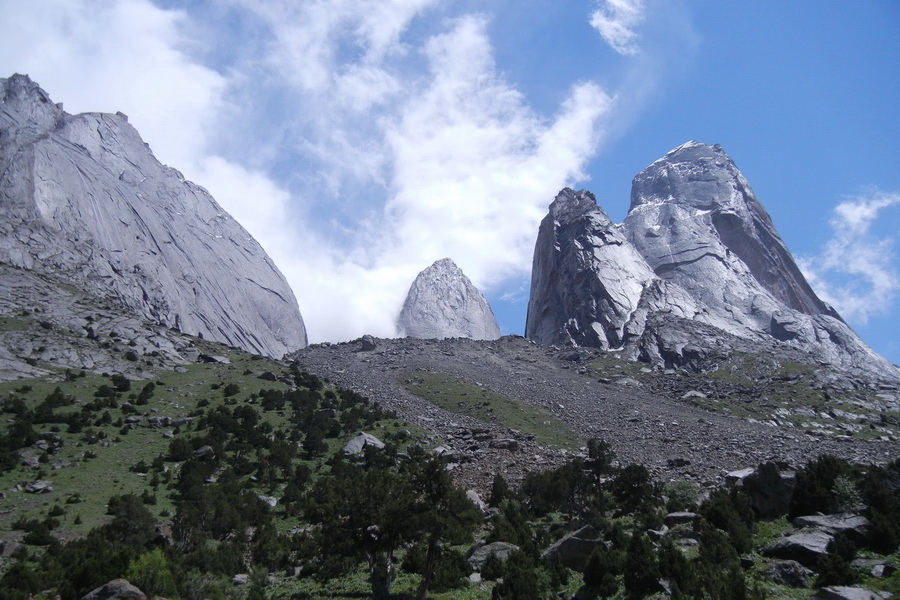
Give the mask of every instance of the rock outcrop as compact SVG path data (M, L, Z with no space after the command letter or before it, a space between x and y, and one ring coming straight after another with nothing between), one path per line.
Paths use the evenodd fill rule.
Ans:
M436 262L418 274L411 286L397 322L398 335L423 339L466 338L481 340L492 340L501 337L501 332L488 302L457 265L448 257Z
M896 380L900 371L868 348L831 307L815 296L743 175L720 147L688 142L647 167L634 178L629 214L621 225L613 224L588 191L561 190L541 224L535 248L526 337L543 344L584 346L623 351L625 356L663 365L696 368L712 356L734 350L787 352L811 362Z
M277 358L306 345L306 331L292 290L260 245L212 199L204 189L189 182L177 171L159 163L124 115L92 113L69 115L51 101L48 94L26 76L16 75L0 83L0 262L63 279L91 295L112 298L138 316L170 328Z

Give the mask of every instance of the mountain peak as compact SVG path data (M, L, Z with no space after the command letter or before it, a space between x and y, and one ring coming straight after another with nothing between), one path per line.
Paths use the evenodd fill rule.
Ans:
M261 247L204 189L185 180L179 172L160 164L124 116L99 113L67 114L28 76L16 75L0 81L0 164L4 165L6 176L0 182L0 260L23 269L52 274L89 293L108 298L150 322L278 358L307 344L306 331L292 289Z
M427 339L461 337L475 339L495 339L500 337L501 333L488 302L451 258L444 258L437 261L417 275L411 286L397 323L398 330L401 337L406 336Z
M623 350L626 356L678 366L721 348L750 348L798 352L819 363L896 378L900 373L865 345L830 306L820 300L805 279L743 175L721 147L687 141L651 164L634 177L629 214L621 225L612 224L587 191L561 190L540 227L535 248L526 337L545 344L565 344Z

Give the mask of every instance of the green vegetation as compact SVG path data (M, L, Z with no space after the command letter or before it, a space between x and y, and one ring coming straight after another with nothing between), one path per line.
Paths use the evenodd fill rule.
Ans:
M829 390L816 382L815 365L790 361L763 353L751 354L735 352L717 364L717 369L701 373L673 372L668 376L677 380L677 386L666 383L670 388L702 392L688 396L684 400L709 411L741 418L778 422L782 427L799 429L817 435L845 435L868 439L900 437L900 413L871 390ZM608 355L590 361L587 366L608 380L630 377L652 388L659 382L660 373L648 373L644 364L624 361Z
M789 513L771 521L758 521L740 490L715 490L704 499L697 485L689 482L656 483L643 465L618 465L608 443L589 439L586 454L544 472L529 472L520 486L510 486L500 473L494 477L488 501L492 509L484 517L454 484L443 460L426 450L423 433L364 396L297 369L212 344L203 353L227 357L228 363L205 363L139 380L118 374L60 373L58 379L0 383L0 488L6 492L0 517L0 536L22 544L12 557L0 561L0 600L26 600L46 591L73 600L116 577L125 577L149 594L173 599L430 598L437 600L544 599L571 595L584 586L586 597L626 599L653 596L665 580L673 598L806 598L815 590L794 591L766 580L759 548L791 530L788 516L855 509L871 519L866 539L837 539L816 570L819 584L859 582L873 589L900 592L900 574L877 580L850 563L855 556L883 557L900 567L899 460L882 467L852 465L830 456L818 457L800 471ZM446 408L531 434L544 444L574 447L578 442L560 423L533 407L436 373L407 373L410 389ZM541 558L543 551L566 533L590 524L603 538L576 568ZM481 571L482 583L470 584L466 553L477 540L518 545L507 561L490 557ZM340 448L361 430L375 434L386 446L347 457ZM701 515L695 522L672 526L673 535L658 539L666 512L689 509ZM38 480L52 481L53 492L25 493L24 486ZM234 586L232 576L246 574L247 585Z
M399 379L409 391L445 410L470 417L489 424L497 424L534 435L537 443L545 447L573 449L579 448L582 443L568 427L549 412L529 404L472 384L468 384L441 373L425 371L400 374Z

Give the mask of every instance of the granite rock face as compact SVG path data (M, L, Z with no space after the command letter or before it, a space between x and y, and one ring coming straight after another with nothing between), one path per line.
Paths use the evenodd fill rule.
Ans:
M809 286L743 175L720 147L688 142L647 167L634 178L629 214L620 226L612 223L589 192L564 189L554 201L540 227L535 248L526 336L542 344L572 345L622 351L626 357L664 365L697 368L705 359L728 350L753 351L787 351L828 366L898 379L900 371L868 348L829 305L820 300Z
M62 278L90 294L112 298L138 316L170 328L276 358L307 345L306 331L292 290L260 245L214 201L204 189L189 182L177 171L159 163L124 115L92 113L69 115L51 101L46 92L26 76L16 75L0 83L0 260L14 266Z
M418 274L411 286L397 322L398 333L402 337L411 337L423 339L468 338L479 340L492 340L501 337L501 332L488 302L457 265L449 257L437 261Z

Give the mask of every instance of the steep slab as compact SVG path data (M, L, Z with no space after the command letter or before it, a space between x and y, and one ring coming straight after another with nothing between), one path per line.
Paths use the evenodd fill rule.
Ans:
M94 114L69 115L51 102L47 94L26 76L17 75L0 81L0 258L12 265L65 278L90 294L112 297L139 316L168 327L277 358L306 345L306 331L295 298L286 281L258 243L214 201L204 189L185 180L179 172L160 164L124 115Z
M411 286L397 322L398 335L424 339L467 338L479 340L492 340L501 337L501 332L488 302L478 290L450 258L444 258L436 262L418 274Z

